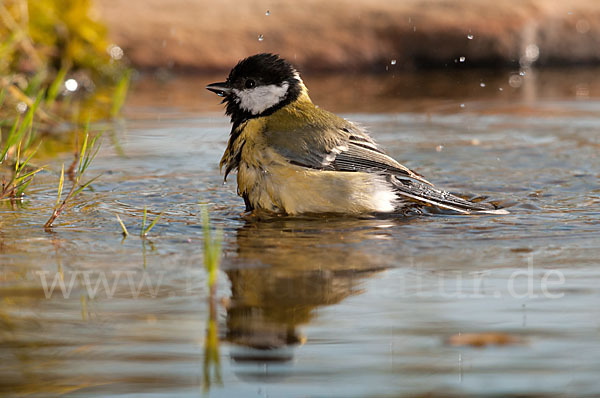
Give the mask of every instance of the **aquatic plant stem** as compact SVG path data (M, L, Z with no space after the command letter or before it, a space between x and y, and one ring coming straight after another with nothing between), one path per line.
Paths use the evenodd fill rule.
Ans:
M50 229L55 221L65 209L70 201L86 188L101 175L95 177L83 184L80 184L81 178L97 154L102 144L95 145L97 140L102 135L100 134L96 135L91 141L90 145L88 147L89 132L89 121L85 130L85 137L81 148L78 154L79 164L71 188L63 201L61 203L60 200L64 179L64 164L61 174L57 199L57 204L54 206L52 214L44 226L46 230Z

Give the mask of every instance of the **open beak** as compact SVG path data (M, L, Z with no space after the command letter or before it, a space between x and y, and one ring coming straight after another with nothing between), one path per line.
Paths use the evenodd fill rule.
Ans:
M206 86L206 89L213 92L217 94L218 96L223 97L227 96L231 91L231 88L227 82L221 82L217 83L213 83Z

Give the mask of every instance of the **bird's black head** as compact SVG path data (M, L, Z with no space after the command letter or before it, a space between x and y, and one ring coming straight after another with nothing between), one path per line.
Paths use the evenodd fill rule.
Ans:
M297 99L302 89L302 82L298 73L290 63L276 55L264 53L251 56L239 62L231 71L226 82L209 84L206 88L225 98L223 102L227 103L226 114L231 116L232 122L238 123L251 118L268 115Z

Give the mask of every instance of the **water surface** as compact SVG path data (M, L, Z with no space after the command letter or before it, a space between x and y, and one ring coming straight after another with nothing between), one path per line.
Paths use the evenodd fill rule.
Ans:
M597 70L560 70L527 74L519 88L507 84L512 72L475 71L394 76L306 77L315 102L365 126L391 155L438 185L466 195L484 195L508 207L509 216L464 216L436 213L413 217L281 218L261 221L243 218L244 203L235 193L235 177L224 185L217 166L230 128L214 98L202 88L212 77L176 79L161 83L155 78L141 80L129 99L126 116L107 137L89 175L104 174L58 221L51 234L41 228L54 204L60 163L70 161L70 153L51 162L50 170L37 178L23 206L2 205L0 213L0 393L4 396L76 397L135 396L342 396L544 396L560 392L579 396L600 393L597 376L600 371L600 209L600 87ZM223 257L218 283L217 322L210 323L199 203L207 204L215 226L223 230ZM508 344L479 346L451 344L466 333L491 333L508 338ZM145 205L153 217L165 212L147 240L138 239ZM122 218L132 234L123 241L115 214ZM220 340L215 353L214 336Z

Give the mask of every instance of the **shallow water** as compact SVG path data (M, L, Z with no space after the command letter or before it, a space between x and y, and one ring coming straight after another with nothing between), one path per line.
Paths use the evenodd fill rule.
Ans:
M108 138L89 175L104 174L47 233L42 227L54 202L60 163L71 161L68 152L37 180L23 206L0 208L0 395L5 396L280 396L476 396L594 395L600 391L600 267L600 87L597 70L561 71L530 74L519 89L508 86L509 72L423 73L419 75L305 78L316 102L366 126L390 154L438 185L459 193L485 195L508 207L509 216L462 216L438 213L412 217L321 218L250 220L242 218L243 201L235 195L235 177L224 186L217 165L230 128L214 98L201 89L211 78L176 79L159 84L156 79L141 80L129 99L126 119L117 125L113 140ZM207 203L214 225L223 230L223 259L218 281L217 329L210 323L199 203ZM453 344L460 335L487 332L500 336L499 345ZM162 217L148 239L138 239L144 206ZM123 241L115 215L121 216L132 234ZM214 332L219 336L218 354L206 352Z

